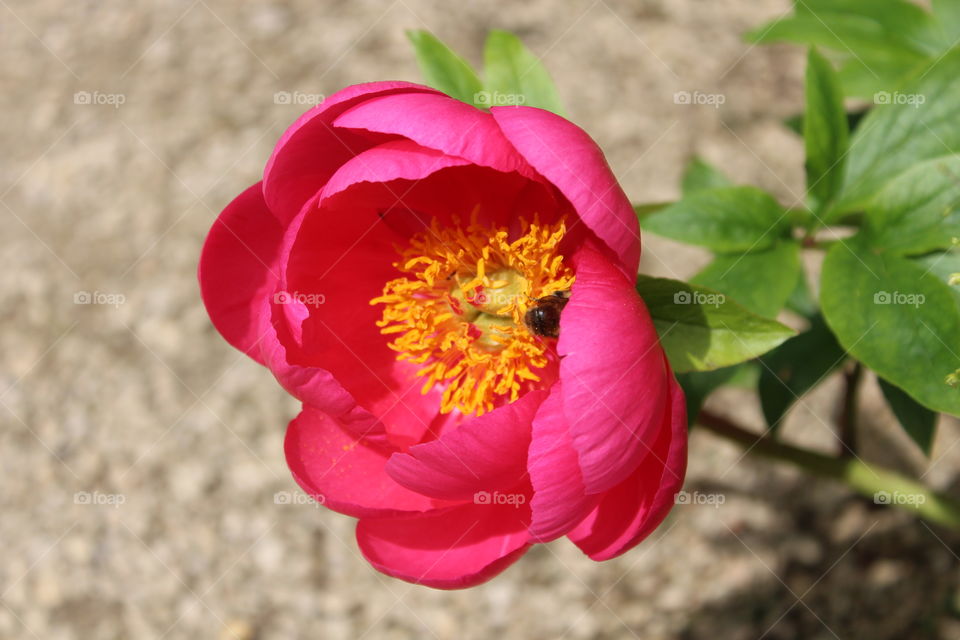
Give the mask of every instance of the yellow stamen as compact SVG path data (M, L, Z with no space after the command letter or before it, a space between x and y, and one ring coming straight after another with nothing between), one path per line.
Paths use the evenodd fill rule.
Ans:
M476 210L465 228L455 219L454 228L440 228L435 219L429 231L415 235L395 265L406 276L387 282L382 295L371 300L371 304L385 304L382 318L377 324L383 333L394 337L388 346L399 353L397 359L421 365L416 375L424 377L423 394L437 384L443 387L440 412L458 411L479 415L496 407L499 400L516 401L522 392L541 380L537 372L550 364L548 341L529 332L523 323L524 315L536 299L571 289L575 276L564 263L558 248L566 230L563 221L550 225L521 220L520 231L513 239L507 229L483 227L476 222Z

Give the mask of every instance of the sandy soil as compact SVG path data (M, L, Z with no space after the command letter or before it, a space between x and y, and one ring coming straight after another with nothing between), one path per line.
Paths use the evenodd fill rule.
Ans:
M633 199L674 199L683 165L692 152L702 153L740 181L760 184L791 204L802 191L802 145L778 123L802 104L802 51L788 47L750 48L740 33L788 9L787 0L440 2L170 0L114 2L6 0L0 3L0 48L5 62L0 81L0 215L4 219L0 281L0 510L0 637L57 639L184 638L443 638L960 638L957 595L960 537L855 497L844 489L750 457L705 433L693 434L687 490L723 496L722 506L682 505L650 540L620 559L596 565L563 541L538 548L497 580L468 592L437 592L384 578L361 560L352 539L352 521L304 502L284 466L283 429L297 408L266 372L232 350L215 334L200 303L194 274L201 241L219 209L259 175L276 138L306 105L275 103L276 91L303 101L358 81L419 78L403 29L428 27L478 63L485 31L503 27L518 32L553 71L572 118L596 136ZM864 455L919 475L938 487L958 491L960 429L945 421L929 463L896 430L871 381L864 398L866 419L884 428L866 443ZM800 405L784 430L787 438L826 450L834 445L830 422L839 387L834 379ZM706 260L703 254L646 236L645 271L687 277ZM716 396L713 407L759 428L761 416L749 392L731 389ZM674 104L678 90L724 95L720 108ZM101 304L74 304L80 292L96 293Z

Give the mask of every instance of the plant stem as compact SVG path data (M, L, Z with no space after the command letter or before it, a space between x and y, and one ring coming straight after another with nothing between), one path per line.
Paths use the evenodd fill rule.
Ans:
M868 464L858 458L837 458L807 450L777 441L772 438L755 434L722 417L702 410L697 420L702 426L717 435L745 446L748 451L774 459L786 461L815 474L844 482L857 492L872 499L879 504L891 504L910 511L931 522L960 530L960 502L936 492L916 481L889 470Z
M862 366L860 362L855 362L854 366L844 374L845 388L838 418L840 449L840 457L856 457L857 443L857 404L859 393L859 388L862 377Z

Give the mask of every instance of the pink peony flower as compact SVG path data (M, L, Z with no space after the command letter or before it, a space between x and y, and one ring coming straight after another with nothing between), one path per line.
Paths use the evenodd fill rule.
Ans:
M529 107L497 107L485 112L423 86L396 81L350 86L301 116L279 140L262 179L229 204L210 229L198 269L202 294L212 322L227 341L266 367L304 407L287 428L284 452L298 485L333 510L358 518L356 537L362 553L375 568L394 577L439 588L460 588L484 582L514 562L532 545L565 535L595 561L612 558L635 546L664 519L682 482L686 463L685 404L634 282L641 251L636 215L594 142L579 128L553 113Z

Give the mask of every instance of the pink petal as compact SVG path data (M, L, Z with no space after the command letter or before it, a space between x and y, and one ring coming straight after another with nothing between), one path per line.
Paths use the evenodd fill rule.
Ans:
M287 463L295 479L305 492L335 511L356 517L396 515L412 511L420 512L456 504L431 499L400 486L385 473L384 466L392 450L373 445L366 440L346 431L332 417L306 405L301 412L288 426L284 445Z
M530 107L493 107L491 113L504 134L530 165L555 185L572 204L582 222L616 254L619 268L631 279L636 276L640 255L640 239L637 218L632 206L609 167L602 152L593 140L581 129L564 118L547 111Z
M626 478L647 454L662 421L666 405L668 371L653 323L643 302L630 282L599 252L588 244L577 250L572 257L576 278L569 301L562 314L558 352L561 356L560 375L564 395L563 404L575 450L578 454L587 493L598 493L611 488Z
M277 296L290 294L280 291L275 272L267 272L264 284L257 289L257 269L262 266L248 249L265 242L263 253L279 253L281 258L271 258L271 264L278 265L282 280L283 267L289 256L289 244L295 236L296 229L287 229L279 249L273 247L280 226L273 217L263 211L251 217L254 223L266 222L267 233L262 233L255 225L244 232L246 241L232 233L233 225L242 230L251 226L243 222L251 216L244 213L257 210L234 206L247 200L262 204L262 190L255 184L229 207L234 221L226 226L227 215L213 227L201 260L201 286L215 322L221 322L223 314L213 310L222 308L231 309L239 305L224 304L223 294L231 291L237 284L252 286L257 294L244 294L240 299L250 298L250 302L240 307L240 316L234 314L232 327L258 325L259 335L237 341L250 344L248 351L254 359L270 368L282 386L297 398L338 418L344 426L368 437L385 437L385 427L376 417L357 405L356 401L328 371L315 367L294 365L287 351L302 349L301 323L309 314L306 306L293 300L286 304L277 304ZM290 227L298 227L301 218L297 218ZM244 267L254 275L244 277ZM206 250L223 247L226 251ZM220 280L214 280L210 274L216 274ZM214 301L220 301L221 307L215 307Z
M582 520L597 503L600 496L587 496L576 452L573 448L567 419L563 411L562 383L558 383L551 388L549 397L541 406L533 422L532 439L529 450L528 468L534 493L531 503L532 519L529 529L531 537L539 542L546 542L567 533Z
M434 94L439 93L425 86L404 82L375 82L350 86L331 96L315 107L304 113L282 136L265 168L263 186L265 199L273 213L283 224L293 218L307 200L321 189L332 174L347 160L365 149L387 140L389 136L335 129L332 123L340 114L365 100L387 95L412 92Z
M286 342L286 362L291 365L319 368L329 372L363 409L378 417L398 446L405 447L419 442L438 417L441 391L435 388L425 395L420 393L424 381L416 376L416 365L397 361L397 353L388 348L388 337L383 335L376 323L381 317L382 307L370 305L370 300L381 294L384 284L398 274L392 263L398 257L395 248L398 238L373 209L357 204L350 198L339 197L325 202L317 209L307 209L290 224L299 225L291 242L282 285L294 297L305 297L314 301L298 330L302 332L299 348Z
M468 504L450 510L425 514L421 516L386 519L363 518L357 523L356 536L363 555L378 571L406 581L441 589L453 589L474 586L492 578L518 559L529 547L524 517L529 515L529 509L507 505L482 505Z
M505 172L515 171L529 178L540 179L502 134L490 114L442 94L404 93L369 99L347 110L333 122L338 127L403 136L422 146L438 150L448 155L460 157L472 163Z
M542 222L551 223L570 207L552 185L527 179L514 172L504 173L476 165L448 166L436 169L437 163L423 154L415 163L417 173L426 175L417 179L400 178L381 182L356 181L353 176L345 177L353 183L345 189L328 197L325 191L325 205L374 211L397 235L396 244L404 247L409 237L428 228L434 217L442 228L454 225L455 217L462 224L469 220L476 209L479 223L488 226L507 226L518 224L521 215L530 221L536 213ZM442 163L456 163L455 158L446 155Z
M302 314L297 312L299 305L295 302L284 304L264 300L267 309L263 315L273 317L261 346L262 356L266 365L285 389L302 402L330 415L345 429L357 436L364 436L374 443L383 444L387 442L385 425L378 418L358 404L356 400L329 371L319 367L298 365L290 363L297 356L288 356L288 350L296 353L302 346L302 341L294 338L296 331L295 318ZM306 313L306 309L300 309L301 313Z
M331 197L360 182L385 182L399 179L420 180L446 167L469 165L467 161L459 158L448 156L441 152L421 146L408 140L397 140L376 146L360 153L344 163L328 181L321 194L321 200ZM408 190L403 186L399 186L394 193L398 199Z
M547 393L543 391L530 391L513 403L499 407L493 411L466 421L437 440L411 447L406 453L395 453L387 463L387 473L399 483L419 493L433 497L454 500L471 500L478 491L504 491L517 485L525 475L531 423L537 410Z
M257 183L244 191L223 210L211 228L203 246L198 271L201 294L208 313L215 327L228 342L262 364L259 343L266 330L266 322L262 316L263 300L272 294L279 277L278 259L283 230L267 208L262 197L261 184Z
M687 458L687 435L686 412L683 392L670 374L670 407L651 453L634 473L622 483L604 495L600 503L568 537L594 560L601 561L611 559L634 547L659 525L675 502L675 496L683 484Z

